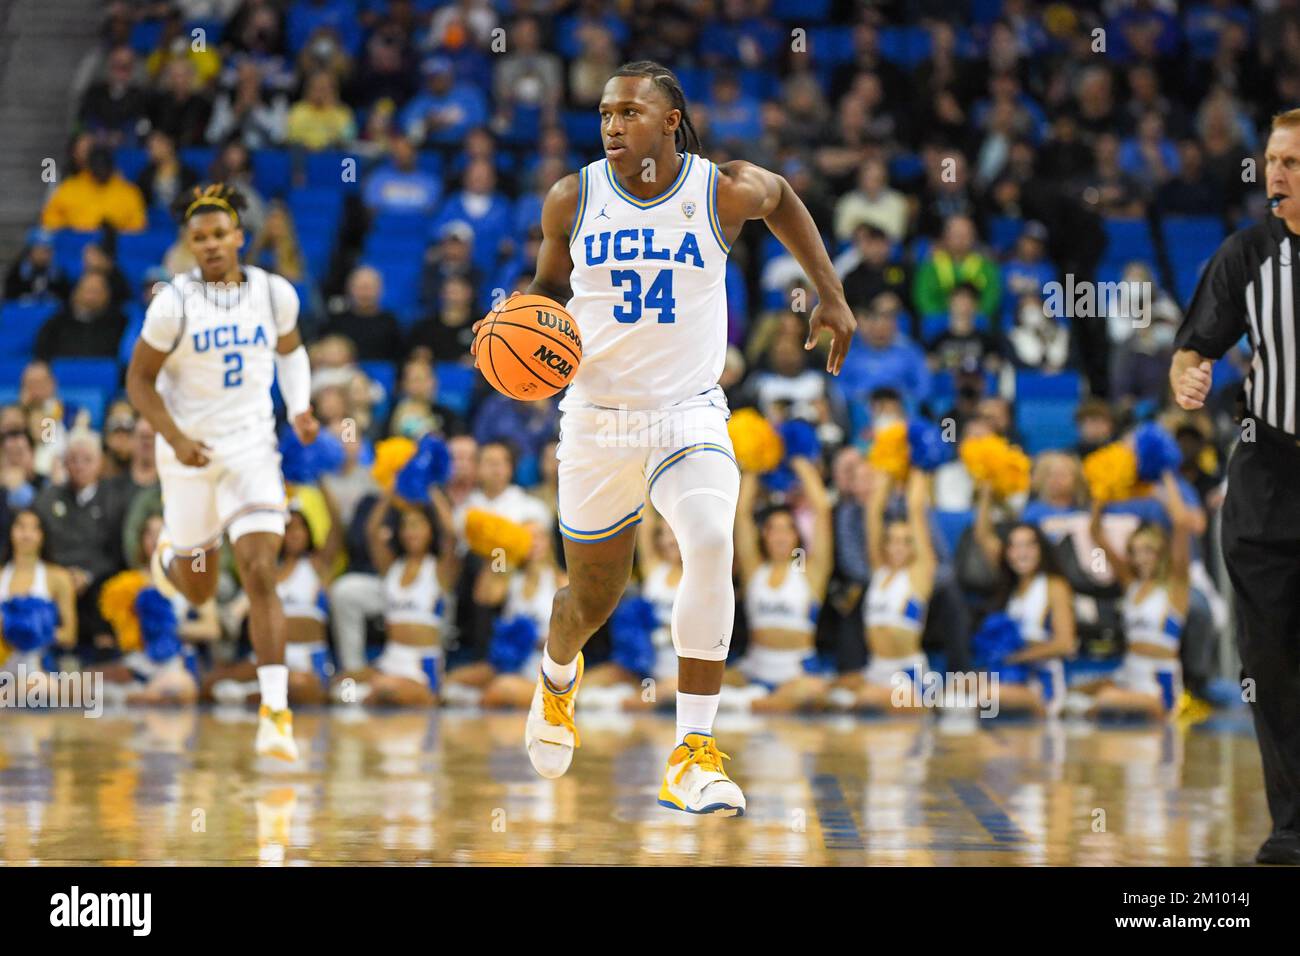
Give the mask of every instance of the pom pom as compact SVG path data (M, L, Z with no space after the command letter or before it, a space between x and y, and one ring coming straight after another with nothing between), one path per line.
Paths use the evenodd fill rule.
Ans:
M428 500L428 486L444 482L450 471L450 454L444 441L436 435L426 434L421 439L415 453L397 474L394 491L397 495L406 500L418 504Z
M875 431L874 438L868 454L868 462L875 468L891 476L895 481L900 483L906 479L910 461L910 451L908 441L908 427L906 423L899 421L890 423Z
M526 561L532 546L532 534L529 529L498 514L482 509L471 509L466 513L465 532L470 549L481 557L492 558L496 549L502 549L510 566L517 566Z
M134 605L145 652L156 663L166 662L180 652L182 648L178 633L178 622L172 602L153 587L144 587L137 596Z
M781 437L763 415L753 408L744 408L733 412L727 426L738 463L743 470L761 473L771 471L781 462L784 452Z
M22 653L35 652L54 644L59 617L57 606L51 601L37 596L25 595L11 598L0 604L0 622L7 644Z
M907 426L907 437L911 464L924 471L931 472L955 458L952 445L944 440L941 429L933 423L923 418L913 418Z
M535 624L531 618L519 616L509 619L498 619L494 626L487 657L488 661L498 673L510 673L520 669L538 644L539 635Z
M315 484L322 475L339 471L344 466L345 452L341 441L331 432L322 428L313 444L302 445L292 427L286 426L282 432L280 443L281 467L286 482L297 484Z
M405 437L392 437L379 442L374 449L374 461L371 472L377 484L385 491L390 491L394 484L396 476L415 454L417 450L416 443Z
M611 640L611 659L639 678L644 678L652 673L656 656L652 636L659 623L654 606L642 597L632 595L624 597L611 616L610 622Z
M1175 439L1164 429L1153 421L1137 428L1135 434L1135 444L1138 466L1138 477L1142 482L1153 482L1159 480L1166 471L1178 469L1182 462L1182 453Z
M1132 496L1138 478L1137 457L1131 448L1120 442L1113 442L1089 454L1083 461L1083 472L1090 494L1095 501L1106 503L1125 499Z
M119 650L125 654L141 649L142 643L139 620L135 610L135 602L140 593L149 583L148 575L144 571L128 570L119 573L106 581L100 591L99 604L100 613L112 629L117 638Z
M792 419L783 423L778 430L784 447L783 462L797 456L815 460L820 456L820 445L814 425L801 419Z
M1027 491L1030 483L1030 460L1020 448L1011 445L1002 437L995 434L965 439L959 446L959 458L976 482L989 482L996 496L1005 497Z
M1026 669L1023 665L1008 665L1005 659L1025 646L1018 621L999 611L987 616L972 638L973 661L978 669L998 674L1003 679L1018 683L1025 681Z

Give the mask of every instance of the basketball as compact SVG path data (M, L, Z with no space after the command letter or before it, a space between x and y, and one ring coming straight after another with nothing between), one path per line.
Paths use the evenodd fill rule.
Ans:
M488 314L476 337L477 364L487 381L499 392L516 400L535 401L555 395L572 381L582 359L582 344L577 325L563 306L548 297L532 294L522 294L510 298Z

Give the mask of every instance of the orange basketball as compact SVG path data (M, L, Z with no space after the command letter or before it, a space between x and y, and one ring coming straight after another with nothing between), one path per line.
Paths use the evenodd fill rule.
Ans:
M489 383L502 394L523 401L538 400L552 396L569 384L576 373L582 357L582 342L577 325L563 306L548 297L532 294L520 294L505 301L487 315L477 334L475 349L478 366Z

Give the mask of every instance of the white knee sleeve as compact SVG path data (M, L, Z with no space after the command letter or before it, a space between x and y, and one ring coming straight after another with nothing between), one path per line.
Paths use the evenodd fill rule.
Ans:
M720 454L702 452L687 456L659 476L651 490L652 503L673 530L682 556L683 572L674 604L672 619L672 636L678 656L722 662L727 657L734 623L735 593L732 577L734 519L739 487L739 475L734 461Z

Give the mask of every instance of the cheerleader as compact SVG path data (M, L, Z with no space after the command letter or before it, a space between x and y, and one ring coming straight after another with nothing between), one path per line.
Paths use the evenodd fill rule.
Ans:
M584 706L615 705L630 711L649 710L674 703L678 673L678 659L672 636L673 608L682 574L681 553L672 529L651 506L646 506L639 529L636 552L641 596L653 609L655 625L649 636L653 651L652 677L654 690L649 696L642 693L642 681L646 675L636 673L616 661L608 661L592 667L584 676Z
M1058 716L1065 702L1064 658L1076 652L1076 637L1072 587L1055 567L1052 552L1040 528L1022 521L1013 524L1003 542L994 529L992 519L992 486L987 482L978 483L974 536L987 561L1000 571L1001 583L993 605L1017 623L1024 648L1008 656L1005 663L1013 668L1023 664L1027 671L1026 681L1008 680L1004 675L998 679L999 710L1031 712L1038 716Z
M500 659L489 651L489 659L461 666L448 673L446 683L447 702L496 708L527 708L531 701L541 660L541 650L548 634L553 601L556 591L567 584L567 576L556 566L550 532L537 523L526 523L531 535L531 547L527 558L519 568L497 571L490 562L483 565L474 583L473 601L481 607L501 607L499 622L504 625L526 622L535 639L527 657L516 667L508 671L500 670Z
M753 518L759 477L750 471L742 475L735 530L735 538L749 632L749 649L726 681L733 687L746 681L751 685L742 693L753 712L788 712L811 702L825 692L828 682L808 667L815 662L815 636L817 616L828 585L833 562L831 501L816 466L807 458L795 456L788 461L814 514L812 546L804 548L792 511L784 505L769 509L759 525Z
M911 468L906 483L907 519L885 522L884 514L892 492L892 477L876 470L865 515L868 559L873 570L863 605L865 635L869 656L868 666L858 675L846 675L836 681L836 689L826 697L830 704L874 711L912 710L921 708L921 685L928 666L921 644L927 609L933 591L937 562L929 527L930 480L921 469ZM854 693L851 705L843 689ZM905 699L899 700L900 691L905 691Z
M16 511L9 533L9 559L0 570L0 672L18 677L26 675L26 693L45 681L44 655L56 648L71 649L77 642L77 622L75 596L71 576L64 568L43 560L46 535L40 516L29 507Z
M435 553L436 527L450 528L450 506L441 490L431 491L439 519L428 508L400 505L396 551L392 543L393 534L384 519L395 502L391 491L386 490L367 516L366 534L371 557L383 583L386 639L383 653L368 667L342 675L335 684L335 695L343 701L394 706L435 706L439 700L442 656L441 639L444 622L445 595L455 589L457 563L453 541L444 533L440 552Z
M1128 539L1125 555L1111 549L1101 528L1101 503L1093 502L1090 534L1103 550L1124 592L1121 604L1127 647L1123 662L1113 682L1106 682L1096 691L1090 716L1100 712L1138 713L1158 718L1173 714L1182 695L1180 640L1190 600L1190 564L1192 519L1180 493L1173 472L1166 471L1162 479L1173 534L1154 523L1143 523Z
M326 590L334 577L346 530L335 497L322 483L318 487L329 517L329 529L322 547L314 549L310 527L297 500L291 503L276 574L276 590L282 604L286 630L285 663L289 671L289 701L291 706L312 706L326 703L333 670L327 637L328 613ZM222 702L257 702L260 698L257 685L256 663L252 659L217 668L205 682L205 695ZM233 603L230 612L233 619L242 620L249 610L248 598L242 592Z

